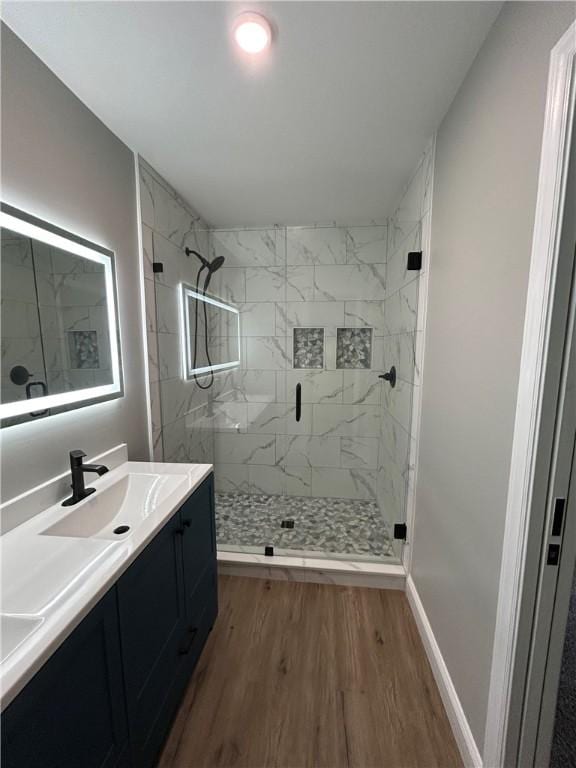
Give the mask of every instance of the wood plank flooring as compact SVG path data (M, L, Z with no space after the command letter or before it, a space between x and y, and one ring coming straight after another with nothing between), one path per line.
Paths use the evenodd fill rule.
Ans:
M450 768L463 765L406 599L403 592L230 577L220 577L220 614L189 686L158 766L162 768L431 768Z

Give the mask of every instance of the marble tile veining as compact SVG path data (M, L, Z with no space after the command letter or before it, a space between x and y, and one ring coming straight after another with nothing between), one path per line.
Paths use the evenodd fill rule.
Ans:
M238 230L213 230L211 239L212 251L211 258L225 257L228 267L237 267L274 266L277 262L277 231L274 228L270 229Z
M347 263L385 263L387 255L387 226L375 226L373 227L352 227L347 229L346 234Z
M319 228L308 228L288 227L287 232L287 263L297 265L336 264L343 264L346 260L346 248L345 231L341 228L333 227Z

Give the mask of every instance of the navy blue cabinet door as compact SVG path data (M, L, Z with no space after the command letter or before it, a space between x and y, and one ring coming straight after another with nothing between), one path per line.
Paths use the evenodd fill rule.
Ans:
M2 714L2 768L110 768L126 764L125 760L128 736L123 688L116 600L116 593L113 588L97 605Z
M184 532L182 539L184 567L185 588L188 599L193 595L207 566L215 567L216 553L215 536L213 475L210 475L185 503L181 508L182 521Z
M188 625L188 648L186 662L188 669L193 669L217 615L217 593L214 491L213 475L210 475L180 509L184 533L182 540L183 566L187 621Z
M186 642L186 625L181 563L181 540L183 532L178 512L164 527L120 579L117 585L123 662L133 764L140 768L154 765L179 701L178 680L184 669L184 654Z

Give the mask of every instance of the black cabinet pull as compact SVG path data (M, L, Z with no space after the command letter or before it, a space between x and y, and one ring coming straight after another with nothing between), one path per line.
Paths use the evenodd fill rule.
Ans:
M183 521L183 525L185 528L189 528L191 525L191 521L189 520L185 520Z
M185 532L184 527L175 529L174 534L176 536L183 536Z
M188 638L186 642L179 648L179 655L187 655L190 651L194 642L198 629L197 627L189 627L187 631Z
M297 382L296 389L296 421L299 422L301 418L301 384Z

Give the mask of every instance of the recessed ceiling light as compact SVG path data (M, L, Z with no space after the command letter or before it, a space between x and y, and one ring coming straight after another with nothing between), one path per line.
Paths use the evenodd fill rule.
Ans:
M234 24L234 37L237 43L242 50L250 54L257 54L263 52L270 44L272 35L270 23L261 14L250 12L244 12L236 20Z

